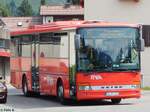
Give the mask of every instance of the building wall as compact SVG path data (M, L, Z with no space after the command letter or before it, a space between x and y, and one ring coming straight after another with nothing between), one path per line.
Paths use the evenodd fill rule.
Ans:
M0 18L1 20L2 21L6 24L7 28L11 31L23 30L28 28L30 26L42 24L42 17L40 16L36 16L38 17L4 17Z
M46 15L48 16L43 16L43 24L55 21L63 21L76 20L84 20L84 15Z
M150 47L146 47L144 52L141 53L141 61L142 59L141 63L142 67L141 65L141 69L143 76L143 82L144 80L143 85L146 86L150 86L150 60L149 62L150 58Z
M150 24L150 14L148 14L150 7L149 9L150 0L139 0L139 2L135 2L135 0L85 0L85 19L88 20L101 20L118 21L122 21L134 23Z
M135 2L134 0L85 0L85 20L101 20L116 21L134 23L139 23L147 25L150 25L150 14L148 14L148 13L150 9L149 3L150 5L150 0L139 0L139 2ZM144 52L142 52L141 57L141 69L143 76L143 81L144 79L143 85L146 86L150 86L150 62L149 64L150 56L150 47L146 47ZM149 37L150 30L148 34L145 34Z
M10 76L10 57L8 57L0 56L0 77L3 77L1 78L5 79L9 82L10 81L6 79L8 78L6 77ZM0 48L0 52L2 53L4 53L2 52L7 50L7 53L9 51L8 46L9 46L8 43L10 41L8 41L10 38L10 33L7 27L7 25L6 27L2 20L0 18L0 23L2 23L4 24L0 24L0 39L7 39L6 45L2 47L6 47L4 48L6 49Z
M4 58L0 57L0 77L1 75L4 79L5 78L10 75L10 58Z

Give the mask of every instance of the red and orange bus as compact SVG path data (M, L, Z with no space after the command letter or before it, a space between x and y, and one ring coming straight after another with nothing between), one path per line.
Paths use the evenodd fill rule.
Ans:
M140 53L144 47L144 42L141 36L141 29L140 25L121 23L116 23L96 21L66 21L62 22L56 22L43 25L36 25L24 30L19 31L11 32L11 38L13 53L11 60L11 84L17 88L21 89L22 88L24 95L29 96L34 93L37 93L57 96L62 103L66 99L87 100L106 99L110 99L114 103L120 103L121 99L130 98L139 98L141 94L140 91L141 80L140 65Z

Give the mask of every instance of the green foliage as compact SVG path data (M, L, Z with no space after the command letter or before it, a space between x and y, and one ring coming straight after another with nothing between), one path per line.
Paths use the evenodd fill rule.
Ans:
M28 1L29 0L23 0L21 4L18 8L18 15L21 16L32 16L33 12L32 7Z
M11 1L7 6L9 9L11 13L11 16L17 16L17 8L16 4L14 0L11 0Z
M29 15L33 16L39 14L39 10L41 3L44 4L52 4L50 5L55 4L53 5L60 4L64 4L68 2L69 1L71 1L68 3L77 4L79 3L79 0L32 0L28 0L28 4L30 4L30 8L28 9L27 7L27 10L31 10L31 9L33 10L29 12L30 11L25 11L29 13L26 14L24 13L23 12L22 8L23 10L22 4L24 0L0 0L0 5L1 3L0 10L0 15L3 16L24 16L26 15L31 16ZM31 7L32 5L32 8Z
M9 10L5 5L4 7L1 3L0 6L0 16L6 17L11 15L10 14Z
M65 2L69 3L72 3L72 0L68 0Z
M80 4L80 0L68 0L65 2L70 3L74 5L76 5Z
M45 0L41 0L41 5L46 5L46 1Z
M76 5L80 4L80 0L72 0L72 4Z
M72 65L69 69L70 69L70 83L73 84L75 83L75 79L76 69L76 65Z
M150 91L150 87L148 86L146 87L141 88L144 90Z

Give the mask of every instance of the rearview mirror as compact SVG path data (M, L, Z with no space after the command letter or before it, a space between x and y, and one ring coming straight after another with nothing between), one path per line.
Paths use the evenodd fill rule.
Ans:
M80 40L81 36L78 34L76 34L75 37L75 46L77 50L80 49Z
M144 38L140 39L141 43L141 47L140 50L143 51L144 51L145 45L144 39L142 39Z

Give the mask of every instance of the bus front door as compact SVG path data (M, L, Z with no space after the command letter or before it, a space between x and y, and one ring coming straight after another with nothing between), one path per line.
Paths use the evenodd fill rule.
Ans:
M36 92L39 92L39 68L38 67L39 63L38 59L39 57L39 43L37 41L33 41L32 46L32 51L31 49L32 55L32 59L31 57L32 61L32 65L31 67L32 75L32 90Z

